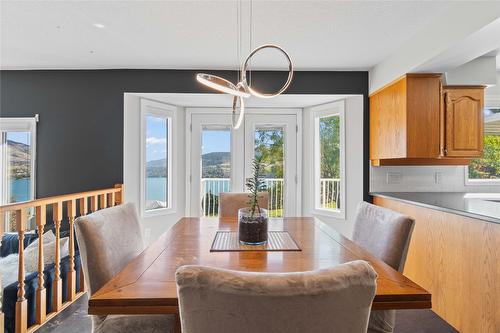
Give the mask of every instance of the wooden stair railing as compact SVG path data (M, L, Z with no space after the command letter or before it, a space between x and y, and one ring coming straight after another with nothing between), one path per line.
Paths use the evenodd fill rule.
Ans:
M77 201L79 206L79 216L88 214L90 200L90 211L94 212L101 209L121 204L123 199L123 184L118 184L112 188L62 195L0 206L0 240L4 233L5 217L8 213L13 214L19 243L18 288L15 323L16 333L33 332L78 298L85 293L85 287L83 267L80 271L80 292L76 292L75 247L74 222L77 215ZM27 300L25 296L24 235L28 226L28 212L34 209L36 218L36 228L38 232L38 286L36 292L36 324L28 328ZM52 287L52 310L51 314L46 315L46 290L44 286L44 263L43 236L46 220L47 207L52 207L52 218L55 228L55 277ZM61 224L65 219L63 215L63 208L66 204L66 215L69 225L69 258L70 268L68 274L68 301L63 304L62 295L62 282L60 274L61 269L60 264L61 257L60 246L60 234ZM0 303L0 333L4 333L4 315ZM0 289L3 287L0 279Z

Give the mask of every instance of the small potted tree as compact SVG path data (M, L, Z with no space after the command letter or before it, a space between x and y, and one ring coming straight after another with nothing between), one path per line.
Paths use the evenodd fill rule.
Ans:
M249 191L249 207L238 209L239 237L240 243L248 245L260 245L265 243L268 238L268 215L266 209L260 207L258 201L258 193L266 190L265 185L262 179L262 156L258 156L253 161L252 166L253 174L251 178L246 181L246 186Z

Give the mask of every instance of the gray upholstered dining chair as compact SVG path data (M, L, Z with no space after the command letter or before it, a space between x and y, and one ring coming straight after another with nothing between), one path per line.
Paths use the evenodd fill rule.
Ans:
M223 192L219 193L219 217L238 217L238 210L241 208L247 207L250 205L248 203L250 199L249 197L249 193ZM257 197L258 203L261 208L267 209L268 205L268 192L260 192Z
M101 210L75 220L75 229L83 266L86 282L91 295L97 291L107 282L124 268L128 263L142 252L144 248L141 230L135 207L132 203L128 203ZM110 315L108 316L92 316L93 332L112 333L127 333L144 332L149 333L172 332L175 324L175 315Z
M362 333L366 332L370 308L375 295L377 274L368 262L362 261L354 261L330 268L307 272L285 273L267 273L241 272L201 266L183 266L177 270L176 275L182 333L208 333L231 332L248 333L252 332L279 333L322 333L326 332L347 333Z
M396 270L403 271L409 244L414 225L414 221L412 218L391 210L364 202L358 204L356 217L354 226L353 241ZM368 332L373 333L392 333L395 325L395 318L396 314L395 310L379 310L371 312L368 328Z

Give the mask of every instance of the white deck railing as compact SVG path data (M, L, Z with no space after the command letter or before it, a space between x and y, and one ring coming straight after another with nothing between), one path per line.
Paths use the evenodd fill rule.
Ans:
M331 208L335 209L340 208L340 179L332 178L320 178L320 208Z
M218 216L219 200L219 193L230 191L230 178L201 178L202 217L211 217ZM284 180L280 178L265 178L265 184L269 194L269 204L267 208L269 213L269 217L283 217L283 211ZM340 199L340 179L328 178L322 178L320 181L320 206L326 208L339 208L338 204Z
M230 192L230 178L202 178L201 181L202 217L209 217L218 216L219 202L219 193L224 192Z

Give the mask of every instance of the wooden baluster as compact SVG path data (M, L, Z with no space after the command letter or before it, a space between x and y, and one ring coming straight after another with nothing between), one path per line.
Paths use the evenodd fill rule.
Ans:
M124 189L123 184L115 184L114 188L118 188L121 190L117 192L116 193L115 195L116 199L116 205L122 204L124 200Z
M97 196L91 196L90 199L90 208L91 212L94 212L98 210L98 207Z
M108 205L111 207L115 206L115 192L112 192L107 194L108 196Z
M0 333L4 333L4 314L2 310L3 292L3 287L1 276L0 277ZM0 214L0 246L1 246L3 234L4 234L5 218L6 213L2 212Z
M107 208L107 195L105 194L101 194L100 196L99 194L100 208L101 209Z
M37 224L39 240L38 245L38 286L36 292L36 323L41 324L45 322L46 318L46 290L44 286L44 259L43 242L44 226L46 222L46 205L36 206L36 224Z
M89 198L85 197L78 200L80 200L80 206L79 204L80 212L80 216L82 216L87 215L88 211L88 199ZM85 280L84 275L83 266L81 266L80 273L80 279L79 288L81 292L85 291Z
M69 220L69 265L70 267L68 273L68 282L67 286L68 290L67 289L69 301L74 301L76 294L76 274L74 260L75 249L74 246L74 220L76 216L76 201L77 200L73 199L67 202L67 212Z
M80 216L83 216L88 214L88 198L86 197L84 198L80 198L79 200L79 204Z
M16 333L22 333L27 332L27 300L25 297L25 285L24 248L24 235L27 222L28 215L26 209L22 209L16 211L15 217L16 227L18 234L19 257L18 268L18 296L16 304L16 308L15 329Z
M62 217L62 202L58 202L53 204L53 220L55 227L56 238L55 247L55 275L52 288L52 311L56 312L60 311L62 307L62 281L60 275L60 259L61 261L60 252L60 228Z

